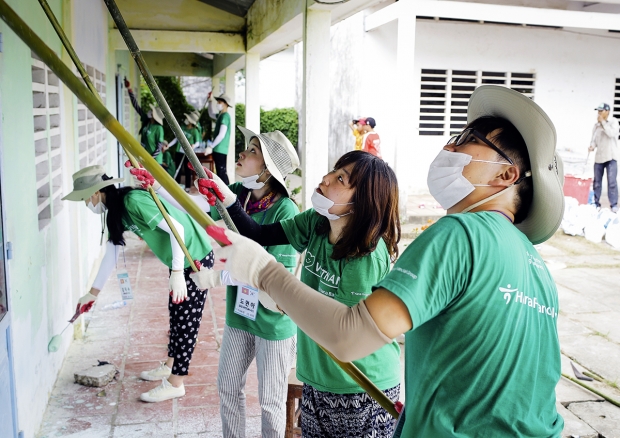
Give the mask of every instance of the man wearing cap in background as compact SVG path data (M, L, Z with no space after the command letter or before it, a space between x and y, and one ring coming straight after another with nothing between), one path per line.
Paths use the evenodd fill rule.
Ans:
M226 169L226 164L231 132L231 119L227 109L231 106L231 100L225 93L210 102L208 108L209 116L217 122L213 133L214 139L207 141L207 148L205 155L211 153L209 148L212 148L213 159L217 174L227 186L229 182Z
M594 178L593 183L594 199L597 209L601 208L600 200L601 194L603 173L607 170L608 196L611 209L614 213L618 211L617 162L619 156L619 152L617 142L619 134L619 123L617 119L609 115L610 107L607 103L601 103L596 109L598 112L597 121L593 128L592 136L589 151L596 151L594 169Z
M376 123L375 119L371 117L368 117L363 120L364 136L362 140L362 150L378 157L382 159L380 148L381 141L379 135L374 130Z
M564 212L562 159L556 154L556 133L552 122L536 103L515 90L487 84L476 89L470 99L467 112L468 126L444 146L430 166L427 181L431 195L449 212L415 239L402 254L386 277L369 291L359 291L368 297L350 308L303 285L258 244L232 232L224 231L232 244L217 250L216 259L226 259L225 269L236 279L265 291L305 334L346 363L365 357L405 332L405 379L406 401L394 437L560 437L564 423L556 408L555 388L561 376L560 349L557 326L558 296L554 280L534 245L547 241L557 231Z
M354 150L362 150L362 144L364 133L364 127L365 121L364 117L359 119L353 119L348 125L351 130L355 138L355 143Z

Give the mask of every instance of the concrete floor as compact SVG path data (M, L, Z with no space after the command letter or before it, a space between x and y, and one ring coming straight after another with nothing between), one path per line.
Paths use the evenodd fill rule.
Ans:
M126 258L135 298L128 306L112 309L105 307L121 299L115 277L108 282L90 318L84 338L73 341L54 388L38 437L96 438L101 437L222 437L216 381L219 341L224 323L225 306L223 289L211 289L204 313L198 344L186 383L186 397L153 405L139 401L139 394L155 386L157 382L143 382L138 377L141 371L155 366L166 357L168 321L167 300L167 270L139 240L131 239L126 250ZM570 360L582 371L588 371L600 377L602 382L584 382L602 393L620 402L620 296L620 253L604 243L598 244L559 233L537 248L556 279L560 300L559 330L562 352L562 372L572 377ZM557 386L558 407L566 423L563 437L620 437L620 408L563 377ZM408 224L403 226L403 248L419 232L421 226L437 219L445 213L430 196L409 196L407 208ZM111 362L120 370L117 379L104 388L89 388L73 383L73 372L95 365L99 359ZM248 374L247 395L248 408L247 437L260 437L260 409L258 404L256 373L253 363Z

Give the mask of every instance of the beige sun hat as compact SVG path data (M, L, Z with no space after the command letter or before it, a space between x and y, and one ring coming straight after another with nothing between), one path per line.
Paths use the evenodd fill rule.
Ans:
M533 183L533 197L528 216L520 223L515 226L525 234L533 244L539 244L550 238L559 227L564 213L564 196L563 191L564 177L562 160L556 152L556 133L553 123L542 109L533 101L519 92L501 86L485 85L476 89L469 100L467 118L469 123L483 116L495 116L504 118L511 122L521 134L526 144L530 160Z
M186 124L190 124L197 125L198 123L198 117L193 113L184 113L184 114L186 118L185 120Z
M225 94L221 94L220 96L215 98L217 102L218 101L223 101L230 107L232 107L232 101L229 96Z
M267 133L257 134L241 126L237 126L244 136L246 149L253 137L258 138L267 170L271 173L274 178L286 189L285 177L299 167L300 161L293 145L283 133L277 130L272 132Z
M121 178L104 180L102 178L105 173L104 167L100 165L93 165L82 169L73 174L73 191L62 198L62 200L77 201L82 201L88 199L96 192L102 188L125 181Z
M152 110L153 118L156 121L160 124L163 125L164 115L162 109L157 106L153 104L150 104L151 110Z

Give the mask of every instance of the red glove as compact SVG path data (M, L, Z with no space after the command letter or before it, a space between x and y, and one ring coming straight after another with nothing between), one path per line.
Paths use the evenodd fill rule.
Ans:
M128 159L125 163L125 167L130 168L130 173L141 183L141 187L145 189L155 185L155 180L153 176L145 169L141 167L139 168L133 168L131 163Z
M216 182L208 179L198 178L197 180L197 184L199 192L206 198L210 206L215 206L216 202L216 194L221 202L226 198L221 192ZM214 194L208 189L213 190Z
M129 81L128 81L126 77L124 77L124 84L125 88L128 88L126 89L131 90L131 86Z

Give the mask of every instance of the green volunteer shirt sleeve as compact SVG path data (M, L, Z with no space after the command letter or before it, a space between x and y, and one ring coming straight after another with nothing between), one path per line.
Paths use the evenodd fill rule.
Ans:
M377 278L384 278L389 271L389 256L382 257L388 253L385 249L384 251L376 251L365 257L353 259L345 264L344 268L341 275L341 283L339 289L344 303L350 307L371 295L372 291L371 285L375 282Z
M466 288L472 265L472 259L469 240L465 230L458 220L446 216L423 232L402 254L391 271L375 288L381 287L397 295L407 305L415 329L444 310Z
M164 131L163 126L162 126L158 124L156 126L156 130L155 137L157 144L156 146L164 141Z
M157 206L149 194L145 191L136 189L125 197L125 205L127 213L132 217L139 217L144 221L151 230L154 230L163 219L163 217Z
M303 252L307 247L311 232L316 226L320 218L317 214L314 209L309 209L291 218L280 222L287 237L291 245L299 252Z

